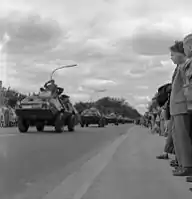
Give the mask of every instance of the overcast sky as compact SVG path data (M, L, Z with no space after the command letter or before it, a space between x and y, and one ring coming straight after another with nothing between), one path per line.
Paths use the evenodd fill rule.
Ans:
M169 46L172 45L175 39L182 39L185 34L192 32L192 0L163 0L159 1L153 0L0 0L0 39L6 33L10 39L6 46L1 52L6 54L6 62L8 77L6 83L23 92L32 91L37 91L44 82L49 79L50 73L55 67L65 64L70 64L77 63L78 67L71 68L59 71L54 76L58 84L65 88L65 92L71 95L73 101L94 99L105 96L103 95L125 97L129 103L137 108L141 112L143 112L148 101L153 95L159 85L170 81L174 67L170 60L169 50ZM106 92L98 94L92 90L106 89ZM1 70L5 63L5 54L3 54L3 61L1 61Z

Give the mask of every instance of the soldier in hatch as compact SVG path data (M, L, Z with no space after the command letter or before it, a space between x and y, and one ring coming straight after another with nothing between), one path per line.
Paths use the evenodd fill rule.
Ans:
M49 81L45 83L44 87L47 91L51 91L52 96L55 97L56 97L61 94L64 90L63 88L59 87L56 85L54 80L49 80Z
M57 85L56 85L54 80L49 80L49 81L45 83L44 87L46 90L47 91L51 91L51 94L54 95L57 93Z

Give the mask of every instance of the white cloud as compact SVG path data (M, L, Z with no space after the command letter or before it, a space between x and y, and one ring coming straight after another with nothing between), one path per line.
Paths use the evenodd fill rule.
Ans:
M149 88L148 86L144 85L140 85L136 86L137 89L141 89L145 90Z
M144 101L149 102L151 100L149 96L134 96L135 100L138 101Z
M144 73L140 73L140 74L135 73L135 74L130 71L131 70L129 70L125 72L126 75L132 78L140 78L144 76Z
M37 90L43 83L49 79L51 71L56 67L65 64L77 63L79 67L57 71L54 76L58 84L64 87L66 92L71 93L74 99L87 99L94 89L106 89L105 95L125 97L129 101L136 106L139 104L145 104L148 100L147 96L152 96L158 86L170 80L174 67L169 58L169 46L173 43L175 39L181 39L184 35L192 31L192 26L191 22L192 18L191 9L192 2L188 0L164 0L160 1L148 0L136 0L132 1L120 0L100 0L96 1L92 0L54 0L35 0L31 1L27 0L1 0L0 13L0 39L6 33L10 37L10 41L6 44L7 64L8 84L23 91L30 90L30 91ZM126 93L132 93L133 95L129 95Z
M69 92L70 96L72 102L82 101L86 101L90 99L90 95L82 93L70 93Z
M85 79L82 84L82 86L83 86L90 89L99 89L97 88L105 89L107 86L116 85L116 82L112 80L103 79L89 78L90 79Z
M136 106L139 108L146 108L146 104L140 104Z
M145 104L139 104L135 106L137 110L139 110L140 113L143 114L145 113L147 109L147 105Z

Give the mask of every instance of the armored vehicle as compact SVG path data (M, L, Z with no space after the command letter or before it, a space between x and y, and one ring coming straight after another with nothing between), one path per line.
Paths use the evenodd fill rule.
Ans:
M118 119L115 113L112 113L106 116L107 119L107 123L109 124L112 124L119 125Z
M105 125L105 119L99 111L99 110L93 107L92 108L84 110L81 114L81 127L87 126L85 127L87 127L91 124L98 124L98 127L104 127Z
M57 95L53 95L50 90L45 90L41 88L41 92L39 94L35 95L29 96L24 99L19 103L18 104L16 108L16 113L18 117L18 127L19 131L23 133L28 131L29 127L32 126L36 126L37 131L43 131L45 126L54 126L56 132L60 132L60 133L64 130L64 126L67 126L69 131L74 131L75 127L76 119L76 112L72 104L67 100L70 96L62 95L61 95L63 90L62 89L58 90Z
M125 124L125 118L122 116L120 115L117 117L118 123L123 124Z

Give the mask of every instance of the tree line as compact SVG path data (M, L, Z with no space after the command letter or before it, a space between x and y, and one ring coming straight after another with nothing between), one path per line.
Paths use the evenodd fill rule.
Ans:
M98 109L103 113L106 114L115 113L124 117L127 117L133 119L137 118L141 116L139 112L127 103L125 99L121 98L117 98L105 97L93 102L79 102L75 104L75 107L78 111L80 113L84 110L89 108L94 107Z
M132 119L137 118L141 116L139 112L134 108L127 103L125 99L121 98L104 97L94 102L81 102L75 103L75 107L80 114L83 110L93 107L94 107L100 110L103 114L115 113L122 116L127 117ZM9 88L7 89L3 87L1 90L1 104L8 105L12 107L13 109L16 105L17 101L19 101L25 98L27 96L13 89Z
M3 104L7 106L7 105L12 107L13 109L16 105L17 101L19 101L25 98L27 96L15 90L10 88L10 86L8 89L4 87L2 87L1 90L1 104Z

